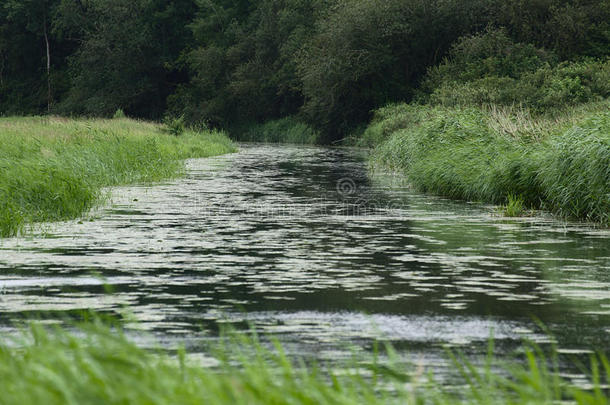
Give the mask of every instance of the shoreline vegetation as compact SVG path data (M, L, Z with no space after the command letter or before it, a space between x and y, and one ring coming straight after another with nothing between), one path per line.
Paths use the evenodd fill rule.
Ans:
M505 214L517 214L533 207L547 209L561 216L608 225L607 115L610 92L610 3L606 0L476 0L462 1L428 0L293 0L246 2L181 0L179 4L147 0L78 2L77 8L68 0L50 0L36 5L19 0L6 0L0 8L0 116L55 114L65 116L110 117L120 108L129 116L159 121L164 118L189 125L227 130L242 141L365 145L376 148L374 160L408 176L418 189L459 198L493 202L511 207ZM420 121L404 118L418 114L437 123L440 135L435 139ZM404 146L408 137L413 138L410 146ZM456 156L447 150L455 145Z
M373 167L403 175L416 190L456 199L492 203L502 206L504 216L521 216L533 209L544 209L564 219L582 220L601 226L610 226L610 58L580 58L576 60L559 62L555 54L545 49L511 39L506 29L489 28L479 33L462 37L455 42L442 62L430 68L419 84L412 101L389 104L373 111L373 117L367 125L343 139L343 144L371 148L370 162ZM268 128L276 128L274 142L282 141L278 128L286 132L285 140L297 138L295 134L303 124L293 117L282 127L269 123Z
M505 216L522 216L536 209L548 211L563 219L582 220L601 226L610 226L610 100L605 99L539 111L514 104L476 104L454 105L407 103L392 104L375 110L373 119L363 130L343 140L342 145L371 149L369 161L372 168L391 172L405 177L410 185L419 191L456 199L492 203L500 206ZM249 131L239 131L238 139L247 142L288 143L295 144L316 144L320 137L315 130L294 118L254 125ZM607 61L604 68L610 70Z
M319 144L321 137L320 132L300 120L296 117L286 117L281 119L271 120L261 124L255 123L230 129L229 132L233 138L241 142L250 142L273 143L311 145Z
M521 216L538 209L548 211L563 219L582 220L601 226L610 226L610 100L603 100L554 110L550 113L537 114L530 109L515 105L445 106L425 104L393 104L376 110L373 120L361 133L345 139L341 144L371 149L369 161L372 168L391 172L405 177L410 185L419 191L460 200L485 202L498 205L505 216ZM313 145L320 134L297 119L272 121L254 126L237 137L240 141Z
M153 182L181 175L183 168L183 159L217 155L235 151L234 145L222 132L214 131L197 132L188 130L177 136L171 134L172 127L125 118L107 119L68 119L52 116L47 117L0 118L0 196L0 237L16 236L34 223L78 218L102 200L102 188L118 185Z
M418 190L456 199L487 202L506 206L505 215L515 216L527 209L545 209L563 218L589 221L604 226L610 226L610 103L606 101L567 109L557 117L543 116L534 118L527 109L511 107L451 107L398 104L378 110L372 124L367 128L361 141L365 143L378 142L371 154L371 165L406 176L410 184Z
M146 0L39 1L4 0L0 10L0 238L20 235L35 223L76 218L103 200L103 187L160 180L181 174L181 159L216 155L236 150L222 130L230 130L239 140L300 143L349 144L372 148L371 164L404 175L416 189L459 199L483 201L504 205L505 215L519 215L531 208L543 208L560 216L610 226L610 3L606 0L466 0L263 0L255 2L218 0L165 2ZM526 348L516 365L499 374L461 360L454 362L465 382L452 393L437 385L414 390L410 375L387 368L369 369L368 377L330 374L289 361L279 351L222 363L216 372L185 364L185 353L156 355L137 347L115 329L101 328L89 323L81 334L33 328L19 346L0 343L0 403L389 403L608 403L610 364L604 355L590 358L590 391L571 387L541 352ZM166 117L166 126L127 119L65 119L54 116L112 117L120 108L130 117L159 121ZM257 342L245 341L226 350L257 348ZM219 129L199 132L183 129L188 126ZM379 390L387 382L397 390L387 394Z
M416 190L457 199L498 204L506 216L522 216L534 209L543 209L561 218L585 221L599 226L610 227L610 58L583 57L561 61L554 52L529 43L515 41L505 28L488 27L481 32L461 37L452 45L446 56L438 65L430 67L419 83L410 102L397 102L375 109L371 120L341 140L342 144L371 148L370 166L403 175ZM304 116L293 116L235 131L240 139L248 141L298 143L319 143L330 138L307 124Z
M610 58L584 58L572 61L557 62L551 52L529 44L512 41L505 29L488 29L484 32L460 38L453 46L442 63L429 69L421 84L417 100L410 103L397 103L376 110L370 123L355 143L374 148L371 160L374 165L403 174L416 189L457 199L486 202L503 205L505 216L521 215L528 209L544 209L566 219L584 220L604 226L610 225Z
M191 356L182 348L174 355L162 349L144 349L132 342L122 329L94 320L69 329L53 328L34 323L16 336L0 344L0 379L4 387L0 403L11 404L43 403L56 404L102 403L109 404L183 404L192 403L221 404L435 404L548 403L607 404L609 399L605 388L610 382L610 363L603 353L591 355L580 365L579 388L560 375L557 348L546 354L533 343L525 343L512 361L500 361L493 357L493 340L489 344L488 354L481 365L475 365L455 351L447 351L448 364L453 366L454 380L447 386L421 367L405 365L390 346L382 346L371 353L344 360L346 364L318 365L288 356L279 342L264 343L254 334L225 333L201 353Z

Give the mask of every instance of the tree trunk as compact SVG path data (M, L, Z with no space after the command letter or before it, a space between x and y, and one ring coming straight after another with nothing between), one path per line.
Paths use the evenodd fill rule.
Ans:
M51 62L50 45L48 33L47 20L46 13L45 15L43 25L44 36L46 48L46 61L47 83L47 112L50 112L51 105L52 101L51 82Z
M5 64L5 59L4 55L0 54L0 86L1 88L4 84L3 76L4 72Z

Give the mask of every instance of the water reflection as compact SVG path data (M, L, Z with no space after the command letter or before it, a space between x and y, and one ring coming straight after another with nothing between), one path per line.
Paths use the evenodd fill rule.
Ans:
M557 336L561 346L567 349L607 347L610 339L610 232L576 224L566 224L547 218L505 219L496 215L492 207L445 200L415 193L392 177L369 175L361 152L340 149L302 148L279 146L245 146L240 154L188 162L188 177L152 187L126 187L113 190L112 204L93 214L90 221L64 223L52 226L48 235L0 241L0 318L4 326L27 315L55 319L79 309L132 312L140 327L154 331L161 339L199 340L194 331L215 326L221 318L237 322L248 321L293 343L296 350L314 351L320 356L336 355L347 341L358 344L380 336L404 348L433 355L434 348L446 343L476 346L493 334L500 341L519 341L522 337L539 338L532 318L541 319Z

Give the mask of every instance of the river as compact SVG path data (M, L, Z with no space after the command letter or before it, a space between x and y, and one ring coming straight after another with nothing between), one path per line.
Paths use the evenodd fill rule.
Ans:
M453 201L414 192L394 176L370 174L363 151L332 148L256 145L242 145L240 153L207 159L189 160L185 178L150 186L134 186L113 188L109 202L85 220L52 224L26 237L0 240L0 326L9 331L26 318L60 322L84 309L128 315L136 336L148 336L166 345L180 343L196 351L221 323L249 324L280 339L292 351L330 360L350 354L354 347L367 348L375 338L388 341L417 361L432 365L441 361L444 346L450 345L473 354L485 351L488 338L493 335L499 354L508 353L526 339L542 343L555 340L563 354L610 348L610 231L582 224L561 222L547 215L513 219L501 217L493 206ZM552 338L537 325L548 327Z

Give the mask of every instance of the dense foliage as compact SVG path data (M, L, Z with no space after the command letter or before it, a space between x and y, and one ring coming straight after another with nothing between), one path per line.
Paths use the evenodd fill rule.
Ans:
M510 103L517 99L538 108L608 96L608 62L604 62L610 54L610 4L605 0L442 0L268 0L248 1L206 0L4 0L0 6L0 114L34 114L45 112L109 117L120 107L129 116L158 119L165 115L184 116L187 122L239 128L292 115L321 131L322 141L334 141L369 119L371 110L391 102L424 99L444 104L459 105L474 102ZM536 94L541 85L545 94Z
M610 58L603 59L583 58L578 61L569 61L557 62L557 57L550 52L529 44L513 42L504 29L499 29L461 38L454 45L449 53L449 57L439 65L430 69L420 90L423 92L422 101L449 106L462 106L491 104L498 105L512 105L519 104L541 113L567 106L602 100L610 96Z

